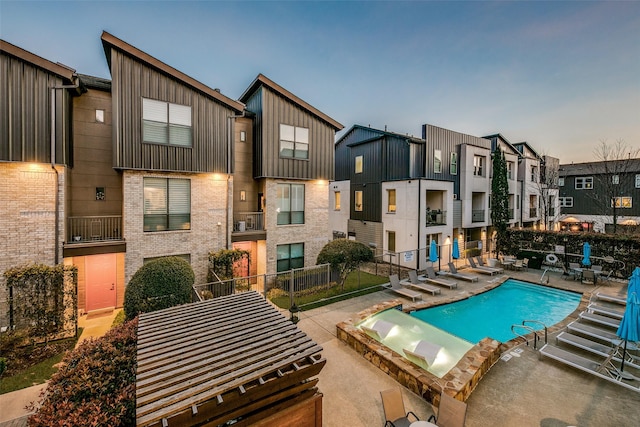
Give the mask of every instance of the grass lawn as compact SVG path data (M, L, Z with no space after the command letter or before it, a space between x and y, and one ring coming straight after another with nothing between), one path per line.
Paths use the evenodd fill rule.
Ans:
M306 310L318 307L339 301L374 292L381 290L377 285L389 282L388 277L378 276L368 273L360 271L352 271L345 281L344 290L338 285L332 287L332 288L308 295L296 296L295 300L297 305L304 305L301 309ZM270 300L279 307L288 309L290 304L288 295L282 295ZM362 292L352 293L358 290Z

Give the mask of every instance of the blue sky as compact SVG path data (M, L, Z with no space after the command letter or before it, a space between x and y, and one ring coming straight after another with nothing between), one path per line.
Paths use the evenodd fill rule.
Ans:
M250 2L200 1L192 2L146 1L73 1L19 2L0 0L0 38L50 60L67 64L81 73L110 78L100 39L103 29L236 100L260 72L348 127L360 124L421 137L421 125L427 123L478 136L500 132L511 142L527 141L540 153L559 157L563 163L595 160L593 153L601 141L623 139L632 147L640 148L640 2L476 2L394 1Z

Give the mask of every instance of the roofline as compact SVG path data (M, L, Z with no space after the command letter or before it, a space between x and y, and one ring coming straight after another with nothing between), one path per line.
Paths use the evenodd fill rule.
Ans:
M279 94L310 112L330 125L337 131L341 130L345 127L340 123L303 100L268 78L260 73L238 99L242 102L246 102L247 98L258 89L261 84L268 87Z
M69 67L63 64L52 62L48 60L23 49L10 43L0 39L0 51L5 52L10 55L14 56L68 80L73 82L76 75L76 70Z
M505 137L500 133L484 136L481 138L488 139L499 138L509 146L514 152L516 154L520 157L522 156L522 153Z
M512 144L515 146L522 145L527 147L533 152L536 157L536 158L540 159L542 158L536 150L527 142L526 141L522 141L522 142Z
M373 137L366 140L360 141L353 143L349 144L349 146L355 145L376 140L384 136L388 136L396 138L403 138L407 140L412 143L425 144L426 142L424 139L413 136L400 134L398 133L386 131L361 125L355 124L334 144L336 145L340 144L353 130L358 129L363 129L379 133L381 137Z
M111 59L107 49L115 48L143 62L149 66L180 81L185 84L202 93L228 106L238 112L242 112L246 106L242 103L232 99L211 88L148 54L103 30L101 37L109 65L111 69Z

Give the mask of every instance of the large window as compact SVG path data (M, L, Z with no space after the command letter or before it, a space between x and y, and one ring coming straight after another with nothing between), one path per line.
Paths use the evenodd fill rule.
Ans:
M363 172L363 156L361 155L355 157L355 173L358 174Z
M593 177L576 177L575 180L575 189L592 189L593 187Z
M507 164L507 178L510 180L512 180L514 176L514 162L510 161L508 161Z
M143 98L143 142L150 143L172 145L186 147L192 147L192 116L191 107Z
M457 153L455 152L451 152L450 155L450 174L455 175L457 175L458 162L457 159Z
M361 191L355 191L354 204L355 202L355 211L362 211L363 209L363 192Z
M339 211L341 208L341 192L339 191L335 191L334 194L334 210Z
M441 173L442 171L442 154L441 150L434 150L434 173Z
M291 244L277 245L277 272L288 271L292 269L304 267L304 243L295 243Z
M573 197L559 197L559 203L560 207L573 207Z
M481 156L475 155L473 160L474 162L474 176L485 176L484 173L484 169L485 157Z
M396 235L395 231L388 231L387 234L388 240L387 244L387 248L389 252L395 252L396 250Z
M611 205L613 208L614 206L614 202L616 208L632 208L632 197L614 197L616 198L612 198Z
M280 124L280 157L303 159L309 159L309 129L307 128L293 126L282 124Z
M144 178L144 224L143 228L145 232L176 230L190 230L190 180L186 179L150 178Z
M388 207L387 212L390 213L395 213L396 211L396 190L394 189L389 189L388 191L387 189L388 203Z
M305 188L304 184L278 184L277 189L277 225L298 224L304 224L304 197Z

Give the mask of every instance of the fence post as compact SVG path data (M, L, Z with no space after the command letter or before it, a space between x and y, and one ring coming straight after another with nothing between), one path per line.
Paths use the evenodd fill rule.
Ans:
M291 270L289 271L290 277L290 283L289 287L290 299L290 307L293 306L294 302L294 276L293 271L295 270Z

